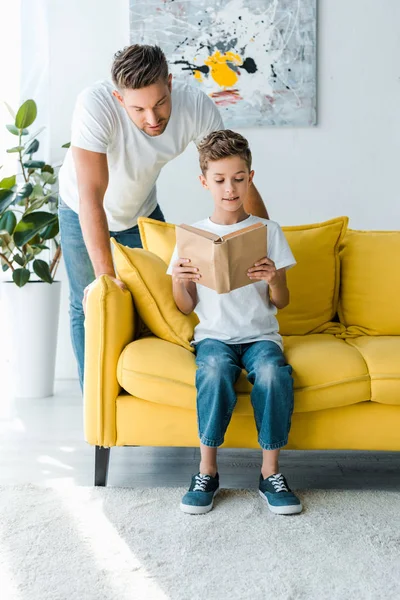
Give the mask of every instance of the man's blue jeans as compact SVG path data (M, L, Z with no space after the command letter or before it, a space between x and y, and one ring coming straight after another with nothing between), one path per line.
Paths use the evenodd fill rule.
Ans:
M247 378L253 386L251 396L258 436L258 441L262 449L271 450L280 448L287 445L294 403L292 369L286 362L283 352L274 341L260 341L252 343L229 345L217 340L205 339L196 344L196 363L198 367L196 374L197 402L197 412L200 442L204 445L214 447L220 446L224 441L224 437L237 400L234 386L240 375L243 367L247 372Z
M80 385L83 391L84 369L84 352L85 344L84 315L82 303L85 289L95 278L93 268L84 242L78 215L59 199L59 215L62 250L69 282L70 324L72 345L77 362ZM110 238L114 237L120 244L133 248L142 246L138 226L134 226L130 229L118 232L110 231ZM165 220L161 210L158 206L149 217L161 221Z

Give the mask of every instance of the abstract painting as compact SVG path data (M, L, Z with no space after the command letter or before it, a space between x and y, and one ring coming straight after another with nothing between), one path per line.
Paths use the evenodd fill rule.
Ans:
M316 0L216 0L212 2L204 0L130 0L130 29L131 43L157 44L165 51L174 79L198 86L211 97L221 112L226 127L270 126L308 126L316 124Z

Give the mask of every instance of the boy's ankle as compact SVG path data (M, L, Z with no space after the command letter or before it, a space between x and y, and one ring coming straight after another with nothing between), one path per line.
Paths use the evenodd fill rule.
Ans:
M261 470L261 474L264 480L265 479L266 479L272 475L278 474L279 472L279 468L262 468Z
M217 466L215 465L208 465L201 463L200 462L199 470L200 474L204 475L208 475L212 477L215 477L218 471Z

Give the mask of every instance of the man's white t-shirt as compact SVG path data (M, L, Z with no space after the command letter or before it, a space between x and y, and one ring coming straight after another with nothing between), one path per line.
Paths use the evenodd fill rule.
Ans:
M279 326L276 316L277 308L269 301L268 284L262 280L224 294L219 294L215 291L200 284L196 284L198 301L195 310L200 322L195 328L193 345L206 338L216 339L229 344L247 343L264 340L275 341L283 350L282 339L278 332ZM261 222L267 224L267 255L274 262L277 269L285 268L289 270L296 262L286 239L278 223L250 215L246 220L233 225L223 225L217 224L208 219L197 222L192 226L223 236L256 223ZM167 273L171 275L174 262L179 258L191 258L178 256L177 247L175 247Z
M101 81L86 89L78 96L72 122L71 145L87 150L107 154L109 181L104 200L104 205L110 231L120 231L128 229L136 225L139 216L149 216L157 207L156 181L163 166L171 160L181 154L192 140L197 144L212 131L224 129L223 121L218 110L210 98L202 91L189 85L176 83L172 88L172 112L166 129L161 135L152 137L140 130L130 119L126 111L112 94L115 87L110 81ZM59 191L63 202L76 212L79 213L79 197L75 167L70 148L59 174Z

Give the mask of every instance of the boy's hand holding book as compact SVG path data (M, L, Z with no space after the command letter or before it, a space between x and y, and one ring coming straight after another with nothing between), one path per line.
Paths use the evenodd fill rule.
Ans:
M273 261L267 257L265 257L255 263L254 267L249 268L247 273L250 279L259 281L264 280L270 287L274 287L274 285L279 285L280 281L279 274Z
M189 266L190 260L185 258L179 258L174 264L172 272L172 278L174 283L187 283L192 282L197 283L201 277L199 273L199 269L195 267Z

